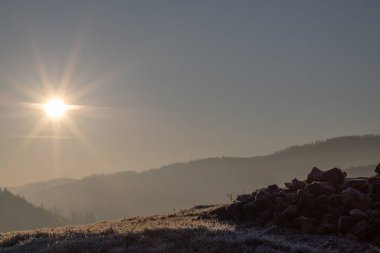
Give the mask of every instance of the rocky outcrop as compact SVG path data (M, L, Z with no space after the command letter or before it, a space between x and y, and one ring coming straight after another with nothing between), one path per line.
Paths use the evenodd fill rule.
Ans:
M294 179L290 182L286 182L284 188L272 185L249 194L238 196L236 201L212 211L208 215L222 219L230 219L242 222L251 222L262 224L274 223L282 226L301 230L308 233L319 233L326 234L330 233L341 234L349 238L380 243L380 164L376 167L374 177L347 178L346 173L337 168L324 171L314 167L308 175L306 180Z

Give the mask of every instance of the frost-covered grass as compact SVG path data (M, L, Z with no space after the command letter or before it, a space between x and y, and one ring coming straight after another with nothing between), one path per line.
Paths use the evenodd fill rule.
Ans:
M320 252L327 253L350 252L380 252L378 248L368 244L354 242L332 236L306 235L299 232L282 229L274 226L265 228L221 222L211 219L204 219L200 217L212 207L208 208L200 208L183 211L174 214L108 221L87 225L37 229L28 231L12 232L0 234L0 252L140 252L234 252L283 253Z

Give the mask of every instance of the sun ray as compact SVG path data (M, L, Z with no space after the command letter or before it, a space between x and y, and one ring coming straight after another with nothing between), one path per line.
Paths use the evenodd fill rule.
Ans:
M66 95L68 91L69 85L71 82L73 78L79 59L80 51L82 47L83 39L83 37L80 37L74 44L68 58L68 61L66 65L66 68L59 82L58 93L62 95Z
M41 56L38 50L36 46L33 52L34 58L34 59L36 62L35 64L38 75L40 79L40 81L43 86L44 90L44 94L48 94L48 96L50 96L54 95L54 91L51 80L50 79L44 64Z
M62 158L61 139L53 138L51 138L52 151L53 165L53 174L57 177L61 176L62 170ZM59 121L58 124L52 130L53 137L54 136L60 136L61 134L61 125Z
M34 101L39 101L43 100L43 93L37 89L35 89L30 81L23 81L17 80L14 78L9 77L5 76L0 77L4 82L9 84L12 89L13 92L21 93L26 97Z
M14 149L10 156L8 158L8 166L9 166L14 162L12 161L16 161L19 154L23 152L28 148L31 143L33 139L31 138L24 138L23 137L24 141L16 147ZM43 129L46 124L46 120L44 118L40 118L36 125L35 125L33 129L28 132L27 135L33 136L35 135Z
M95 147L91 142L86 136L74 122L74 121L69 118L71 117L67 117L65 121L68 129L79 141L90 153L90 154L93 158L97 160L97 164L98 164L105 168L106 164L104 159L101 155L95 148Z
M97 89L98 89L104 85L113 81L118 77L122 70L120 69L116 69L118 70L114 70L109 73L97 78L93 81L83 85L81 85L81 88L77 90L70 95L70 98L74 101L76 101L85 96L93 92Z
M8 83L11 83L13 88L27 97L30 101L26 101L20 102L17 106L22 109L17 113L13 113L9 116L16 118L31 117L30 110L34 110L39 112L41 118L36 122L30 131L25 131L25 134L14 135L22 139L15 148L8 160L10 165L17 160L19 154L26 151L34 141L51 139L51 153L52 163L55 175L59 176L58 174L62 171L63 145L63 139L74 139L78 141L98 164L105 167L106 165L105 160L97 150L95 146L77 124L71 116L90 117L99 117L106 116L107 113L102 114L100 108L103 107L86 106L77 104L81 99L108 83L113 81L126 69L121 67L110 72L102 75L84 84L75 79L81 49L83 42L83 38L79 38L73 45L62 74L57 80L49 75L49 70L44 62L41 52L36 44L32 43L32 54L37 75L37 80L17 80L9 77ZM61 139L61 134L66 132L70 136Z

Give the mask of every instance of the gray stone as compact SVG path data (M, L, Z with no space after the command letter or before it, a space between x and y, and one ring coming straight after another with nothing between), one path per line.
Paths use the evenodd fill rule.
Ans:
M327 182L333 185L341 185L344 183L345 179L345 175L342 170L341 170L338 168L335 168L322 172L320 176L319 177L319 181L322 181Z
M287 188L291 190L295 190L296 189L292 182L287 182L283 184L287 187Z
M370 184L372 189L368 189L368 192L373 195L374 196L372 196L374 200L379 201L380 199L380 177L372 177L368 179L369 183Z
M246 210L252 213L258 213L265 209L267 207L267 203L264 202L266 201L253 201L255 202L250 202L245 204L244 207ZM239 203L243 203L245 202L241 202Z
M322 175L323 171L317 168L318 167L313 167L310 173L308 174L307 179L307 183L312 183L314 181L319 181L320 176Z
M350 206L350 207L364 210L368 209L370 205L371 201L371 200L368 196L361 192L353 188L350 187L348 188L342 192L342 200L343 204Z
M258 190L255 197L255 201L271 202L270 201L272 200L272 196L271 192L267 189L263 188L265 189L262 189Z
M375 171L378 175L379 173L380 175L380 163L376 166Z
M339 194L333 194L329 196L328 195L327 200L329 204L334 206L338 206L342 204L342 196Z
M373 183L369 183L367 187L367 194L372 195L375 193L375 187Z
M259 214L259 217L264 221L265 221L269 220L273 218L273 212L274 212L273 208L270 207L265 209Z
M297 198L297 193L291 192L285 194L285 198L286 202L291 203L289 204L293 204L297 202L298 196Z
M301 181L296 178L295 177L292 181L292 182L294 186L297 190L301 189L305 189L304 188L306 185L307 184L303 181Z
M365 237L368 226L368 222L364 220L353 225L350 230L351 233L359 238L363 238Z
M314 183L308 184L305 188L306 190L312 193L317 196L320 195L330 195L335 193L335 188L328 183L326 182L312 182Z
M304 216L302 216L297 219L297 222L302 231L306 233L311 233L314 229L317 223L317 219L313 218L309 218Z
M217 215L220 219L235 219L240 215L240 211L242 207L243 202L235 202L228 205L225 205L216 209L213 210L208 213L211 216Z
M297 216L298 212L298 207L295 205L291 205L289 206L284 210L283 211L281 214L283 216L287 218L288 219L292 219Z
M272 193L280 188L275 184L271 184L273 185L269 185L266 189L270 191Z
M361 191L365 191L368 186L368 179L360 178L347 178L343 184L342 187L343 191L344 190L350 187Z
M340 216L338 220L338 231L341 233L346 233L350 228L353 222L352 218L348 216Z
M254 198L252 194L241 194L243 195L238 195L236 200L238 201L242 201L244 202L254 200Z
M352 241L358 241L359 239L359 238L355 236L350 233L349 233L345 235L345 238Z
M352 209L350 212L350 217L351 215L352 219L357 220L355 221L365 220L369 218L368 214L363 211L359 209Z
M277 197L274 199L275 203L280 204L280 203L284 203L285 200L284 197Z

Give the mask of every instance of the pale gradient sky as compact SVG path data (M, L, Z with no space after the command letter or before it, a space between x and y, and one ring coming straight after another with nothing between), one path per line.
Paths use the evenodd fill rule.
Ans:
M0 184L18 184L58 177L80 177L96 173L106 173L124 170L143 170L174 162L213 156L250 156L269 153L291 145L342 135L380 133L379 101L380 87L380 1L267 1L200 1L21 1L13 0L0 2ZM69 131L66 120L61 121L61 132L57 134L57 122L41 125L37 132L31 132L42 116L42 112L24 105L43 102L31 95L31 91L45 98L41 68L45 70L46 80L57 90L64 73L70 73L66 100L74 104L85 106L85 110L71 111L67 115L83 135ZM86 86L86 94L78 92Z

